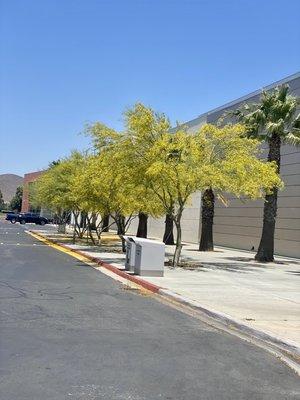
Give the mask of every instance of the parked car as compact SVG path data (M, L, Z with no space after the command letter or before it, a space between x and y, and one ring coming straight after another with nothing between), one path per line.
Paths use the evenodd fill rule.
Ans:
M45 225L45 224L49 223L48 219L44 217L43 217L36 213L32 213L28 212L29 213L19 213L21 214L8 213L6 217L6 220L8 220L12 223L20 222L20 224L33 223L41 225Z
M36 213L32 213L28 212L30 213L23 213L19 214L19 220L20 224L31 223L39 224L40 225L44 225L48 223L49 223L48 219L44 217L42 217L38 214Z
M18 220L19 222L18 216L19 218L19 215L13 212L9 212L6 214L6 218L5 218L6 220L12 222L10 223L15 224Z

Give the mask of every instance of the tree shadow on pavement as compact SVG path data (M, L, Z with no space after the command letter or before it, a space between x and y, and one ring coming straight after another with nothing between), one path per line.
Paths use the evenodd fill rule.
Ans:
M300 277L300 270L296 271L287 271L288 273L293 275L298 276Z
M189 260L186 258L181 261L179 268L187 270L197 271L202 272L215 271L219 270L234 273L238 273L242 274L249 273L253 272L259 266L255 265L247 265L239 263L233 263L235 264L223 262L198 262L192 259Z

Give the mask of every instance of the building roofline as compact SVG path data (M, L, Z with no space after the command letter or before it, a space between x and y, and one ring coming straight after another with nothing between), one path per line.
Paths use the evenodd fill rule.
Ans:
M39 171L35 171L29 172L24 174L24 178L22 179L31 178L29 177L34 177L43 173L44 172L46 171L44 170L37 170Z
M276 81L271 84L264 86L260 89L258 89L246 95L240 97L232 101L228 102L221 106L215 108L199 115L199 116L193 119L182 124L183 125L187 125L191 126L196 125L199 120L200 123L200 121L203 117L208 115L228 108L243 101L245 101L259 94L264 90L270 90L280 85L282 85L298 78L300 78L300 71L299 71L280 80Z

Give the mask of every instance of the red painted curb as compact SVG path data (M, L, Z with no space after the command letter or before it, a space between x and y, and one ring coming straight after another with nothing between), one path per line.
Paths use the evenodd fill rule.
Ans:
M131 275L124 271L110 264L105 262L98 258L90 256L79 250L71 249L67 247L70 250L74 251L74 252L83 256L103 267L118 275L139 285L152 292L157 293L161 288L161 287L146 281L141 278Z
M43 238L68 250L78 254L85 257L91 261L96 263L100 266L105 268L114 273L128 280L133 282L154 293L158 293L162 288L152 283L146 281L136 276L128 274L127 272L123 271L112 265L105 262L100 259L86 254L80 250L73 249L62 243L60 243L55 240L46 237L34 231L29 231Z

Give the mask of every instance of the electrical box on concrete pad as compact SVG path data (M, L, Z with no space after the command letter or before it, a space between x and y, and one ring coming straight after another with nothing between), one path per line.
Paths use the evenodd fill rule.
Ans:
M125 266L125 270L134 272L135 260L136 244L134 239L136 238L129 236L123 236L124 239L126 243L126 251Z
M164 271L165 249L165 244L159 241L135 237L134 239L136 247L135 252L135 258L134 273L143 276L163 276Z

